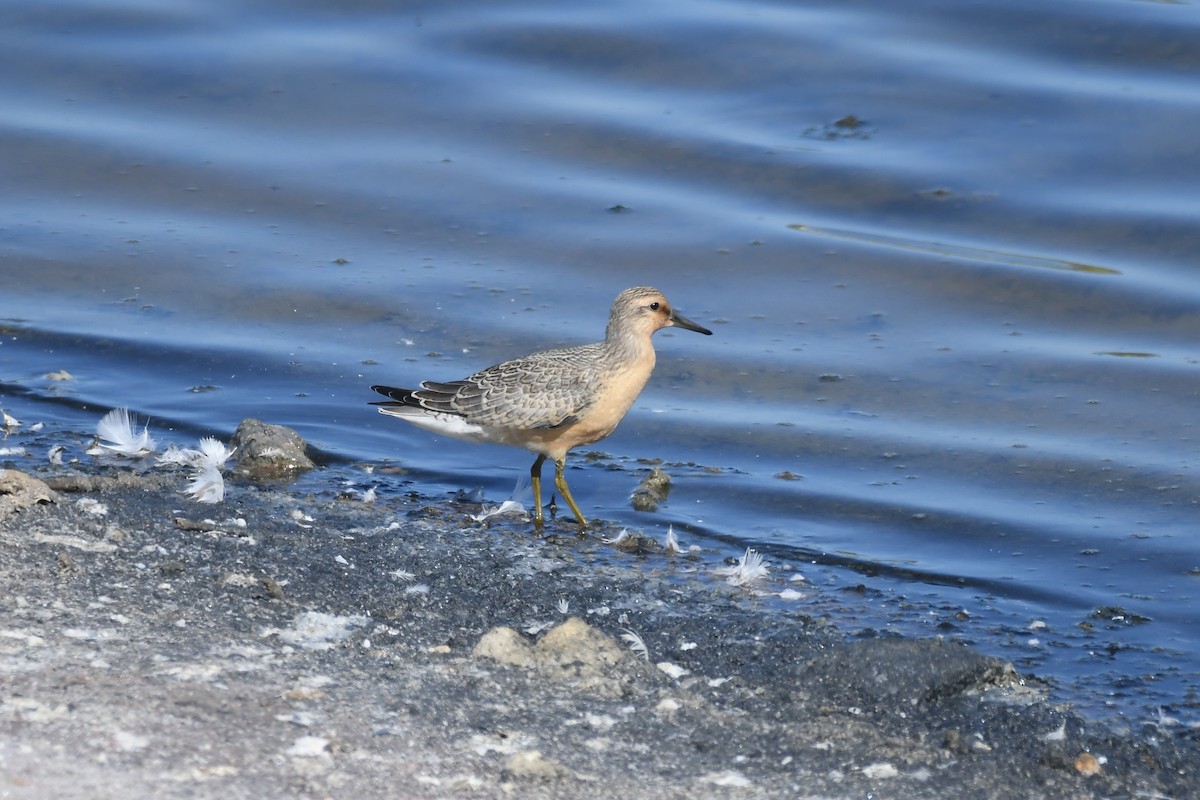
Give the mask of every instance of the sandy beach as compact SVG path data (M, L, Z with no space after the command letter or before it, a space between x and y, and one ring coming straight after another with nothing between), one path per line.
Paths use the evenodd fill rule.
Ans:
M607 798L782 797L837 798L998 798L1187 797L1200 795L1195 740L1157 727L1122 734L1080 716L1005 662L938 639L849 638L822 619L762 610L763 599L797 589L777 575L733 585L729 567L696 550L667 553L660 542L603 530L580 535L566 522L550 522L540 535L522 519L501 516L477 523L478 504L411 497L401 504L348 493L297 493L290 484L232 476L224 503L203 506L181 496L179 472L97 464L0 472L0 686L0 796L11 798L195 797L428 798L458 797Z

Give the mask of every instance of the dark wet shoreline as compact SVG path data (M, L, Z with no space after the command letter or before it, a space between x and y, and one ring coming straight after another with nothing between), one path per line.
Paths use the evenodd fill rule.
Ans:
M0 579L4 581L0 763L4 791L11 797L193 796L406 797L819 797L973 798L1195 796L1200 793L1196 741L1151 727L1123 736L1056 703L1004 662L943 641L892 637L849 642L840 631L803 614L765 613L753 593L714 577L710 558L651 551L644 559L554 523L539 537L523 522L500 519L490 527L471 522L465 507L417 502L408 509L335 497L337 492L297 495L285 485L232 484L225 503L204 507L179 497L178 476L96 467L58 479L54 502L5 513L0 522ZM630 648L633 634L643 642L646 658Z

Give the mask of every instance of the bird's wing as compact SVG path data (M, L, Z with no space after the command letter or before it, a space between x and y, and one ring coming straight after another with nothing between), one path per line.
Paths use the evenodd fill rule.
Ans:
M551 428L571 424L590 404L597 376L596 359L589 346L535 354L487 368L463 380L443 383L425 381L415 395L422 405L430 410L460 415L470 423L490 427Z

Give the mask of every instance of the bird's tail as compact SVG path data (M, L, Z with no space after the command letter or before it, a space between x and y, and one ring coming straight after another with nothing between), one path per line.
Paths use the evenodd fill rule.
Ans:
M378 406L393 407L420 406L419 402L415 397L415 390L381 385L374 385L369 387L374 391L390 399L386 401L376 401L369 404Z

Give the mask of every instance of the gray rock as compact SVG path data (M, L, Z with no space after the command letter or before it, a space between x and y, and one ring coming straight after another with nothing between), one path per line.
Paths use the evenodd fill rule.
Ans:
M838 697L848 704L881 709L922 705L952 698L963 693L1010 684L1016 679L1015 669L1008 662L980 654L959 643L928 639L897 639L862 640L822 654L809 662L802 681L809 686L820 685L829 695Z
M575 616L549 630L535 646L530 646L519 633L507 626L495 626L483 636L472 651L472 655L507 665L533 668L542 676L551 680L570 683L578 689L603 696L620 697L633 679L623 667L633 666L633 660L625 649L611 637Z
M256 419L244 419L231 440L239 457L237 471L253 480L275 479L289 477L301 472L313 469L316 465L305 453L306 445L303 439L292 429L282 426L265 423Z
M659 503L664 502L669 494L671 483L670 476L660 468L656 466L640 483L631 496L631 504L634 509L639 511L650 512L657 510Z
M11 513L21 511L33 506L55 502L56 496L53 490L42 481L15 470L0 470L0 516L6 516Z

